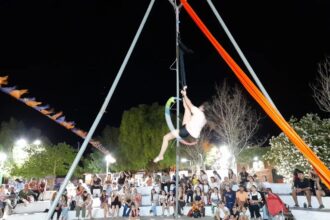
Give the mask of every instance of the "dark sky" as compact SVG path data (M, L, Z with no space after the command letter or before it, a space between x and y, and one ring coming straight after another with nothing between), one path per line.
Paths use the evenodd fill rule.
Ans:
M17 85L22 89L29 89L30 95L58 110L63 110L67 119L76 122L78 127L88 131L107 93L129 47L149 3L148 0L129 0L111 1L83 0L57 1L45 0L35 1L1 0L0 5L0 75L9 75L10 85ZM213 0L214 3L278 108L287 119L291 116L300 117L309 112L320 112L313 99L309 83L316 79L317 65L330 52L330 2L326 0L261 1ZM99 128L97 134L106 124L118 126L123 112L133 106L158 102L162 104L171 96L175 94L175 72L168 69L175 58L175 18L173 9L167 0L156 0L154 7L122 78ZM186 56L186 75L191 99L197 104L210 98L214 92L214 85L221 82L226 78L232 83L239 83L233 74L185 12L181 11L181 40L194 51L193 55ZM82 140L40 114L4 94L0 94L0 121L7 120L12 116L40 129L55 142L65 141L74 144ZM191 4L220 42L240 65L239 58L205 0L190 0ZM262 122L262 134L276 135L280 132L267 117Z

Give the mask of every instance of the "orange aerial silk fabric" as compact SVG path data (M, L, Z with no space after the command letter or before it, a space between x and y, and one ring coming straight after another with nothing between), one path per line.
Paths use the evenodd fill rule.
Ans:
M238 78L239 80L252 97L253 97L269 116L279 127L286 135L291 141L300 151L310 163L314 168L319 175L325 185L330 189L330 171L324 164L317 156L302 139L270 103L244 72L225 50L215 38L188 3L187 0L181 0L182 5L196 24L212 44L221 56L229 66Z

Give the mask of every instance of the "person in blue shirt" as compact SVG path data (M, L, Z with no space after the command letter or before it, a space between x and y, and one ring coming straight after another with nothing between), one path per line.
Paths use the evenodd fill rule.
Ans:
M230 186L227 186L226 184L224 195L224 200L227 208L231 211L234 206L236 198L236 194L235 192L231 190Z

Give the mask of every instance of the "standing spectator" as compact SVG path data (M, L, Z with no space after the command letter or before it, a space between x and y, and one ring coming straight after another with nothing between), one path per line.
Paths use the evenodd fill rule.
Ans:
M106 219L108 215L109 210L108 209L108 196L106 195L106 191L103 190L100 196L100 201L101 205L100 205L104 212L104 219Z
M85 202L85 206L87 211L87 217L86 215L87 219L89 217L90 219L94 218L92 216L93 203L93 199L91 194L89 194L88 193L87 198ZM107 211L108 213L108 208ZM107 197L108 199L108 196Z
M62 195L61 200L61 210L62 210L61 212L62 220L68 220L69 206L68 201L68 197L66 195Z
M247 179L249 175L246 171L246 168L244 167L242 167L242 171L239 173L240 183L241 184L245 186L247 185L245 184L249 181Z
M87 194L88 195L87 191L84 191L82 195L76 195L75 202L76 200L76 208L75 206L76 212L76 218L80 219L80 211L81 213L82 218L85 218L86 214L86 209L85 202L87 198Z
M295 203L295 207L299 207L298 201L297 199L297 195L301 195L305 194L307 199L308 207L308 208L312 208L311 203L311 197L310 182L304 175L302 171L297 171L297 177L298 177L294 183L294 187L292 192L292 196Z
M57 218L55 219L59 220L60 219L61 211L62 211L61 206L62 206L61 201L59 201L56 206L54 211L51 216L51 219L53 219L53 217L56 211L57 214ZM51 199L51 206L54 202L57 194L57 192L54 192Z
M257 190L256 186L253 185L251 188L251 192L249 194L249 208L251 216L251 218L257 218L255 219L259 220L261 216L260 214L260 210L259 203L263 202L262 201L262 198L260 193Z
M135 207L138 211L141 205L142 200L142 196L137 190L137 188L134 188L133 190L132 199L133 197L133 202L135 206Z
M159 195L154 188L151 191L151 206L152 206L150 211L153 213L153 216L157 216L157 207L159 203Z

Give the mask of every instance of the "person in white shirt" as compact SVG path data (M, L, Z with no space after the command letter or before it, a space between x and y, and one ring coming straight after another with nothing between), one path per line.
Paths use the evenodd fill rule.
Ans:
M163 138L162 146L159 155L154 159L154 163L156 163L162 160L166 151L167 150L169 141L174 139L179 136L182 138L186 138L191 137L195 139L199 139L200 133L202 129L205 125L207 121L204 112L204 104L198 107L194 106L190 100L187 96L187 92L186 91L187 87L185 86L181 92L181 93L183 97L183 103L185 111L181 128L170 132L166 134Z
M230 211L225 205L223 201L221 201L218 205L216 210L215 213L215 219L218 220L223 220L229 217L230 213Z

